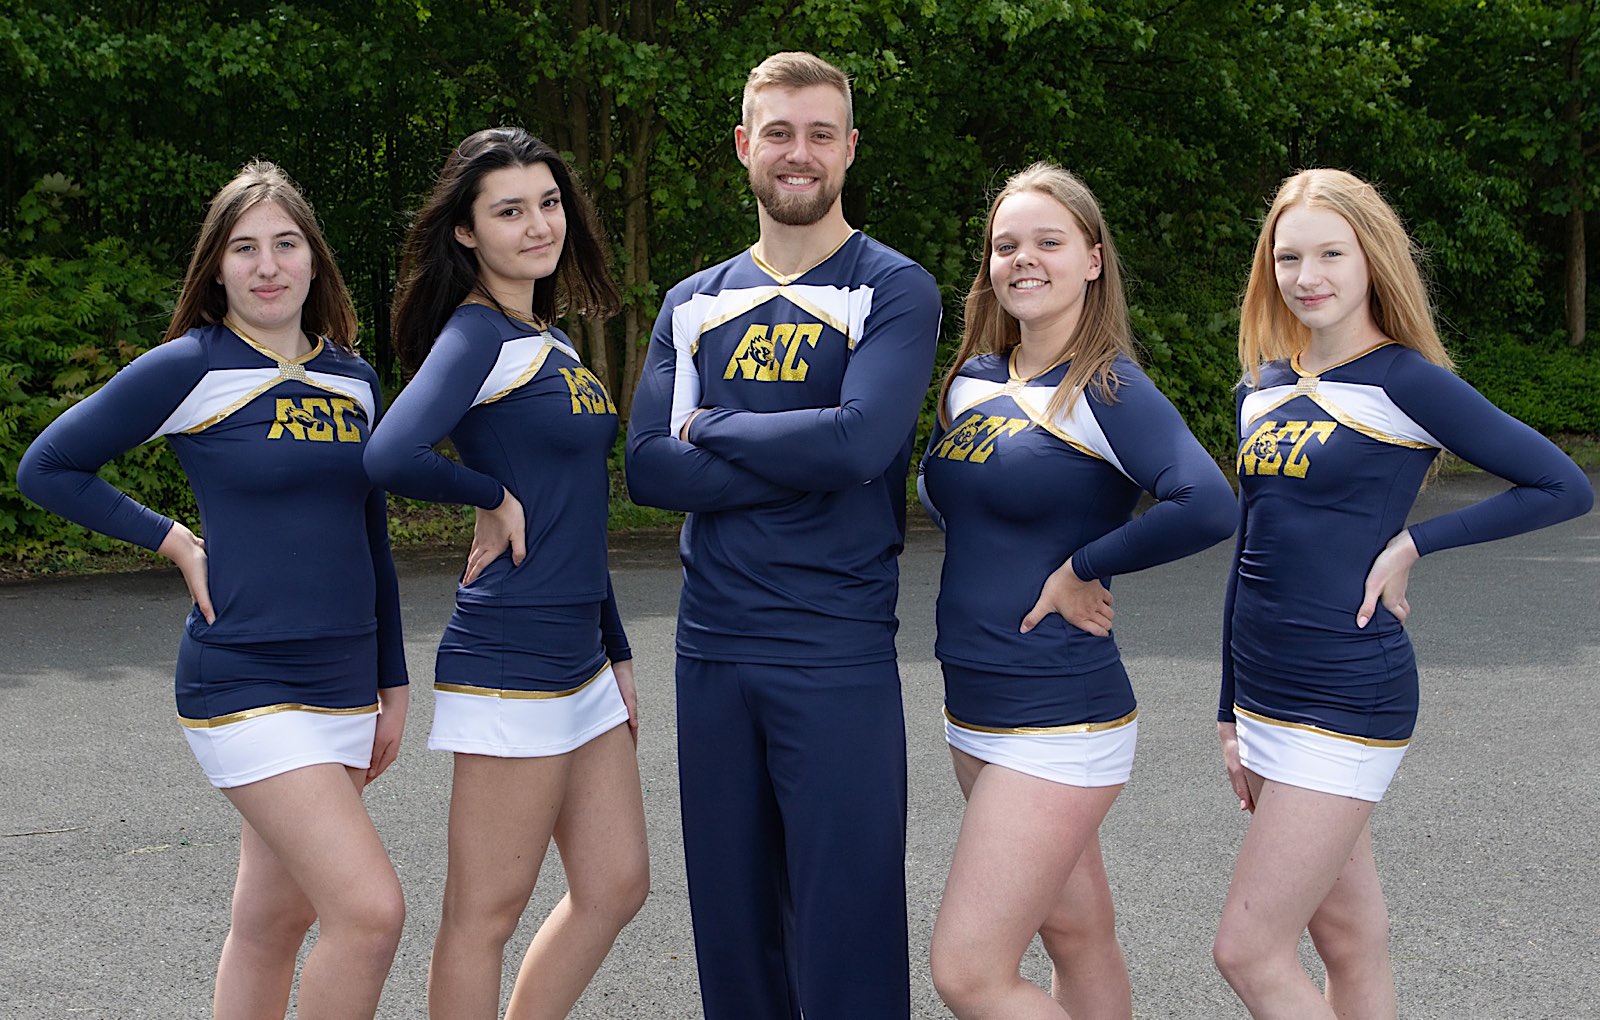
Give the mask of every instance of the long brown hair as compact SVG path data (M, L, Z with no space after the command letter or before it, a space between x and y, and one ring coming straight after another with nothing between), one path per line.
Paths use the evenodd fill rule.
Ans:
M1389 339L1412 348L1434 364L1453 370L1454 365L1437 332L1427 289L1420 268L1421 254L1395 211L1372 185L1343 170L1310 168L1285 179L1274 198L1255 247L1250 275L1241 305L1238 353L1243 370L1255 384L1265 363L1292 357L1309 343L1310 330L1295 317L1282 298L1277 285L1273 252L1277 224L1286 210L1298 206L1324 209L1340 214L1350 225L1369 265L1371 310L1376 327Z
M221 324L228 311L226 291L218 279L229 236L240 218L253 207L268 202L275 203L293 220L311 250L313 275L301 313L301 329L323 337L349 352L354 350L358 326L353 301L311 207L297 187L279 167L266 160L252 160L212 198L201 227L172 318L163 341L172 340L201 325Z
M1083 311L1065 348L1072 352L1070 365L1047 405L1046 416L1051 418L1071 407L1085 389L1093 386L1096 398L1111 400L1119 383L1113 364L1119 355L1136 361L1117 252L1098 202L1086 184L1068 170L1049 162L1038 162L1010 178L991 203L985 226L983 254L965 302L965 330L959 350L941 385L938 408L940 424L949 426L948 392L961 367L973 357L983 353L1006 354L1020 343L1020 323L1000 306L990 275L994 218L1001 203L1013 195L1034 190L1055 199L1072 215L1091 247L1100 244L1102 265L1099 277L1086 283Z
M566 234L554 273L534 282L531 313L548 325L565 312L610 317L620 307L620 296L607 270L607 248L591 205L563 159L550 146L518 126L480 130L462 141L448 156L431 193L416 217L405 241L393 309L392 333L400 361L413 371L424 361L438 334L458 306L475 290L506 312L479 284L477 256L455 238L455 227L472 225L472 207L480 191L482 178L494 170L545 163L553 175L566 215Z

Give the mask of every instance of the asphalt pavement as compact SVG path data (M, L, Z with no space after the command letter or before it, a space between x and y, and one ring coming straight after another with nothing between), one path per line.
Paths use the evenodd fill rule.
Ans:
M1600 513L1542 532L1428 557L1412 572L1410 629L1421 666L1422 714L1411 749L1372 826L1392 917L1392 947L1402 1018L1600 1018ZM237 854L238 816L201 775L172 716L171 671L187 600L176 573L156 572L0 585L0 1017L17 1018L206 1017ZM1231 542L1179 563L1116 580L1116 632L1141 705L1140 744L1133 778L1104 824L1103 841L1139 1018L1222 1018L1246 1015L1210 964L1210 943L1245 822L1227 788L1213 725L1222 591ZM672 687L673 631L680 575L671 537L618 537L612 550L615 584L637 657L643 730L640 746L654 889L573 1014L574 1018L688 1018L700 1016L679 833ZM449 756L426 750L433 651L451 607L456 558L406 556L399 565L414 693L401 760L367 795L405 887L410 915L379 1015L394 1018L424 1017L426 968L443 884ZM908 861L913 1011L918 1019L948 1017L928 980L927 944L962 810L940 723L941 683L931 647L942 537L926 529L912 531L902 563L900 654L909 732L910 806ZM1451 477L1425 491L1415 516L1426 517L1495 491L1493 478ZM533 929L565 888L553 851L506 965L508 981ZM1036 943L1023 968L1043 982L1048 966Z

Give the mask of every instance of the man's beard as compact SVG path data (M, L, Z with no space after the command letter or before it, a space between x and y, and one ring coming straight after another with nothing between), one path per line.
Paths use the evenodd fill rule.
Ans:
M752 168L749 173L751 187L758 201L772 219L781 224L789 226L808 226L819 222L830 210L841 193L843 182L842 178L830 188L824 177L818 176L819 189L811 195L797 195L782 191L774 177L768 174L759 174Z

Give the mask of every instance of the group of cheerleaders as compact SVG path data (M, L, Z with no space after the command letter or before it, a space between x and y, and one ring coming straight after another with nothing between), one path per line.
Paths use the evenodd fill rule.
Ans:
M178 720L204 770L242 815L241 858L213 999L217 1017L284 1017L307 930L321 926L298 979L300 1018L373 1016L402 931L405 900L360 792L395 760L408 704L395 572L388 548L383 492L478 508L466 569L438 651L431 748L454 751L444 903L427 985L432 1017L472 1020L499 1016L504 950L531 896L549 840L560 849L569 887L524 955L505 1016L564 1017L649 891L632 662L606 565L607 462L619 427L614 404L554 322L563 315L608 316L619 304L593 211L558 153L519 128L478 131L450 154L406 241L392 328L400 359L415 375L385 415L375 373L354 354L354 306L308 203L276 166L252 162L211 200L166 339L41 434L18 471L23 492L54 512L172 559L194 598L176 664ZM946 732L967 806L931 943L934 987L959 1018L1130 1018L1133 1010L1097 830L1131 772L1138 710L1113 637L1110 578L1189 555L1238 533L1226 597L1218 735L1234 794L1251 816L1213 948L1217 965L1254 1017L1394 1017L1387 923L1367 822L1403 755L1417 715L1417 673L1404 625L1408 571L1423 554L1545 526L1586 512L1593 496L1584 474L1551 444L1458 380L1438 336L1413 247L1397 215L1370 185L1340 170L1305 170L1283 182L1262 227L1240 313L1237 493L1137 363L1114 242L1090 189L1064 168L1040 163L1012 177L991 204L959 353L946 376L919 488L947 537L936 646L946 681ZM166 435L195 492L205 536L134 502L95 474L121 451ZM1506 480L1505 493L1408 527L1407 513L1442 448ZM1036 932L1054 965L1049 993L1021 978L1017 964ZM1327 969L1319 990L1296 955L1307 928ZM448 436L459 460L434 450Z

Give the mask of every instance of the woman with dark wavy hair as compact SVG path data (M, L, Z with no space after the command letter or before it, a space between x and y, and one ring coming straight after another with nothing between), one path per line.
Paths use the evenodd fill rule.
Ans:
M284 1017L299 951L313 921L320 931L302 969L297 999L300 1018L373 1017L400 936L405 908L398 880L359 794L396 759L408 700L396 578L388 544L384 493L369 484L360 458L382 407L377 376L353 351L356 323L352 301L308 203L278 167L259 160L248 165L216 194L205 217L165 342L143 355L49 426L24 455L17 482L30 499L89 528L155 550L178 566L194 601L179 649L176 673L177 719L209 781L226 795L244 818L232 915L215 982L214 1015L220 1018ZM182 524L137 503L97 476L100 466L136 445L167 436L195 493L204 540Z
M568 892L542 924L523 960L506 1012L508 1018L565 1017L649 889L645 826L635 749L637 725L631 655L610 586L607 558L608 457L619 429L615 405L554 321L563 313L611 315L619 304L590 206L558 154L521 128L478 131L452 152L407 238L395 308L395 333L401 357L417 371L369 448L366 465L373 478L409 497L477 506L477 528L437 658L430 748L454 752L445 899L429 977L430 1014L439 1020L497 1018L505 947L533 891L547 846L554 838L568 878ZM460 456L458 463L433 450L448 435Z

